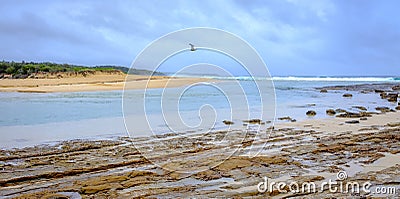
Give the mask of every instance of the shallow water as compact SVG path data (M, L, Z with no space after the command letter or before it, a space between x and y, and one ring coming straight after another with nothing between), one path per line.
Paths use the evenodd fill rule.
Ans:
M205 131L224 128L223 120L233 120L237 128L242 125L242 120L252 118L260 118L264 120L272 120L274 113L273 109L261 109L261 96L266 98L272 108L276 102L276 117L289 116L297 120L308 119L304 112L314 109L317 113L316 118L330 117L325 114L325 110L329 108L341 108L356 111L352 106L357 105L365 106L369 111L373 111L378 106L392 106L396 105L381 99L376 93L362 94L355 92L345 92L354 94L352 98L342 98L344 91L331 91L327 93L321 93L315 88L325 86L370 83L361 79L344 79L326 79L322 78L309 80L299 79L277 79L273 82L275 86L276 99L268 93L260 94L252 81L245 79L239 81L243 90L238 89L234 80L225 80L215 84L224 89L224 93L212 86L202 85L195 86L182 93L182 88L154 89L147 90L145 104L147 119L142 121L144 113L135 111L125 110L125 115L134 118L129 120L132 129L131 135L140 136L146 135L148 121L154 133L197 131ZM106 92L48 93L44 94L28 93L0 93L0 108L2 112L0 116L0 133L2 137L0 144L0 148L19 147L61 140L81 138L103 138L128 135L124 124L122 103L123 91L108 91ZM143 96L143 91L137 90L126 91L125 96L140 110L144 106L140 102ZM374 83L393 82L392 80L377 78ZM246 100L242 99L244 90ZM180 96L177 102L175 96Z

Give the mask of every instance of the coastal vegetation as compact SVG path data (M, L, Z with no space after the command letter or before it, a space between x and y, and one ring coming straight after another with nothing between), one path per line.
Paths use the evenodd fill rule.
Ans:
M84 66L69 64L61 64L49 62L29 62L21 61L23 62L6 61L2 60L4 61L0 61L0 78L27 78L34 74L41 73L61 73L65 72L74 73L87 73L99 71L100 72L120 72L132 74L143 75L151 75L152 71L145 70L139 69L133 69L129 70L129 68L124 66L103 65L99 66ZM154 74L159 76L164 74L158 72L154 72Z

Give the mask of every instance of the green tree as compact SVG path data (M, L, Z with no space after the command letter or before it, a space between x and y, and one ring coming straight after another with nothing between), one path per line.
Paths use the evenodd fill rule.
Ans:
M14 67L12 66L8 67L5 71L5 73L10 74L14 74L16 71Z

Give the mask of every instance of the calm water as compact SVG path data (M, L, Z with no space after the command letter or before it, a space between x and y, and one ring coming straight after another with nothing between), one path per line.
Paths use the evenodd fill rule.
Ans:
M123 120L122 99L123 91L108 91L106 92L53 93L46 94L24 93L0 93L0 133L2 137L0 148L16 147L67 139L100 137L102 138L127 135ZM201 85L189 89L182 94L182 88L156 89L147 90L146 96L146 112L149 116L154 130L160 133L167 132L168 128L161 116L162 110L165 114L179 110L179 116L190 129L175 127L180 131L202 129L201 123L215 122L214 128L219 128L223 126L222 120L229 119L236 121L253 117L258 118L261 113L260 106L260 94L254 83L244 78L239 82L243 89L248 103L238 96L242 95L242 91L237 88L231 80L216 83L226 90L225 94L214 87ZM306 110L317 110L317 118L326 117L325 110L329 108L341 108L351 110L352 105L362 105L372 111L379 105L394 106L385 100L381 100L377 94L366 94L352 93L355 97L348 99L342 97L343 91L320 93L314 88L331 85L346 85L366 83L392 82L397 81L389 78L275 78L274 82L276 97L276 117L289 116L298 120L302 120L307 118L305 114ZM133 90L125 93L126 99L133 103L137 103L138 111L126 111L125 115L134 118L130 120L134 125L141 126L134 122L136 117L140 117L142 106L139 101L143 96L143 91ZM234 110L243 114L230 115L231 105L235 105ZM271 102L273 96L267 95L268 101ZM269 118L273 112L269 112L265 119ZM246 113L247 105L250 111L250 115ZM177 104L176 96L181 96ZM163 101L160 100L164 91Z

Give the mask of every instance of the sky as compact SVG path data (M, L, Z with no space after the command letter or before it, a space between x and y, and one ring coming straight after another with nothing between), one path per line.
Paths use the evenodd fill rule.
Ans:
M224 30L234 34L246 41L259 53L273 76L335 75L392 76L400 76L400 18L398 12L400 1L394 0L262 0L213 1L175 0L165 1L159 0L112 1L98 0L78 1L74 0L66 1L42 0L35 1L25 0L3 0L0 6L0 59L8 61L45 61L83 65L117 65L130 66L141 51L153 41L168 33L182 29L196 27L209 27Z

